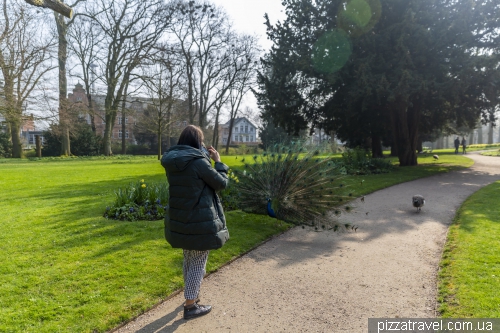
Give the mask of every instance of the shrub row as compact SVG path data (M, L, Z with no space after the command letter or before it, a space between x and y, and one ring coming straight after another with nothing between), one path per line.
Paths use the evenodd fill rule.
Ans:
M359 175L387 173L393 170L394 166L390 160L382 158L372 158L367 150L359 148L349 149L342 153L342 158L336 162L338 168L341 174Z

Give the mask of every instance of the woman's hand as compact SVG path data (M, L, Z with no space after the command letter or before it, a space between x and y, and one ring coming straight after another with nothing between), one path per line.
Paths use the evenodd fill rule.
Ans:
M208 148L209 154L210 152L210 157L216 162L221 162L219 153L211 146Z

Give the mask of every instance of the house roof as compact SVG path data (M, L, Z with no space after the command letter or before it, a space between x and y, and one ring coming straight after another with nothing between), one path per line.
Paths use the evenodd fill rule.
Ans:
M238 124L240 121L245 120L251 125L255 128L257 128L257 126L251 122L248 118L244 117L238 117L234 119L234 125ZM223 125L225 127L229 127L230 123L230 120Z

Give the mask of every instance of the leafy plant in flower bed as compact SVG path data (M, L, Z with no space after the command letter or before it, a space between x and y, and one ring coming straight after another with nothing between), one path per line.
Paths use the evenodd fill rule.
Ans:
M168 203L169 195L168 183L166 181L158 183L147 183L143 180L130 184L124 188L120 188L115 191L115 200L112 206L108 206L103 216L110 219L134 221L139 220L159 220L164 218Z

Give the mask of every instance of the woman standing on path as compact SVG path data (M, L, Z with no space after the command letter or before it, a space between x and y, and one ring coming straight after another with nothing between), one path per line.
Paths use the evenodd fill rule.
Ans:
M165 238L173 248L182 248L184 254L183 273L185 286L184 295L186 300L184 307L184 319L192 319L206 314L211 311L211 305L199 305L199 293L208 257L209 250L221 248L229 238L224 213L216 192L225 188L228 183L227 173L229 168L225 164L221 163L219 154L212 146L206 150L203 144L203 133L199 127L189 125L182 131L177 145L169 149L163 156L161 162L166 171L169 184L169 208L165 218ZM215 168L211 166L210 157L215 161Z
M466 145L467 145L465 137L463 137L461 142L463 153L464 154L466 154Z

